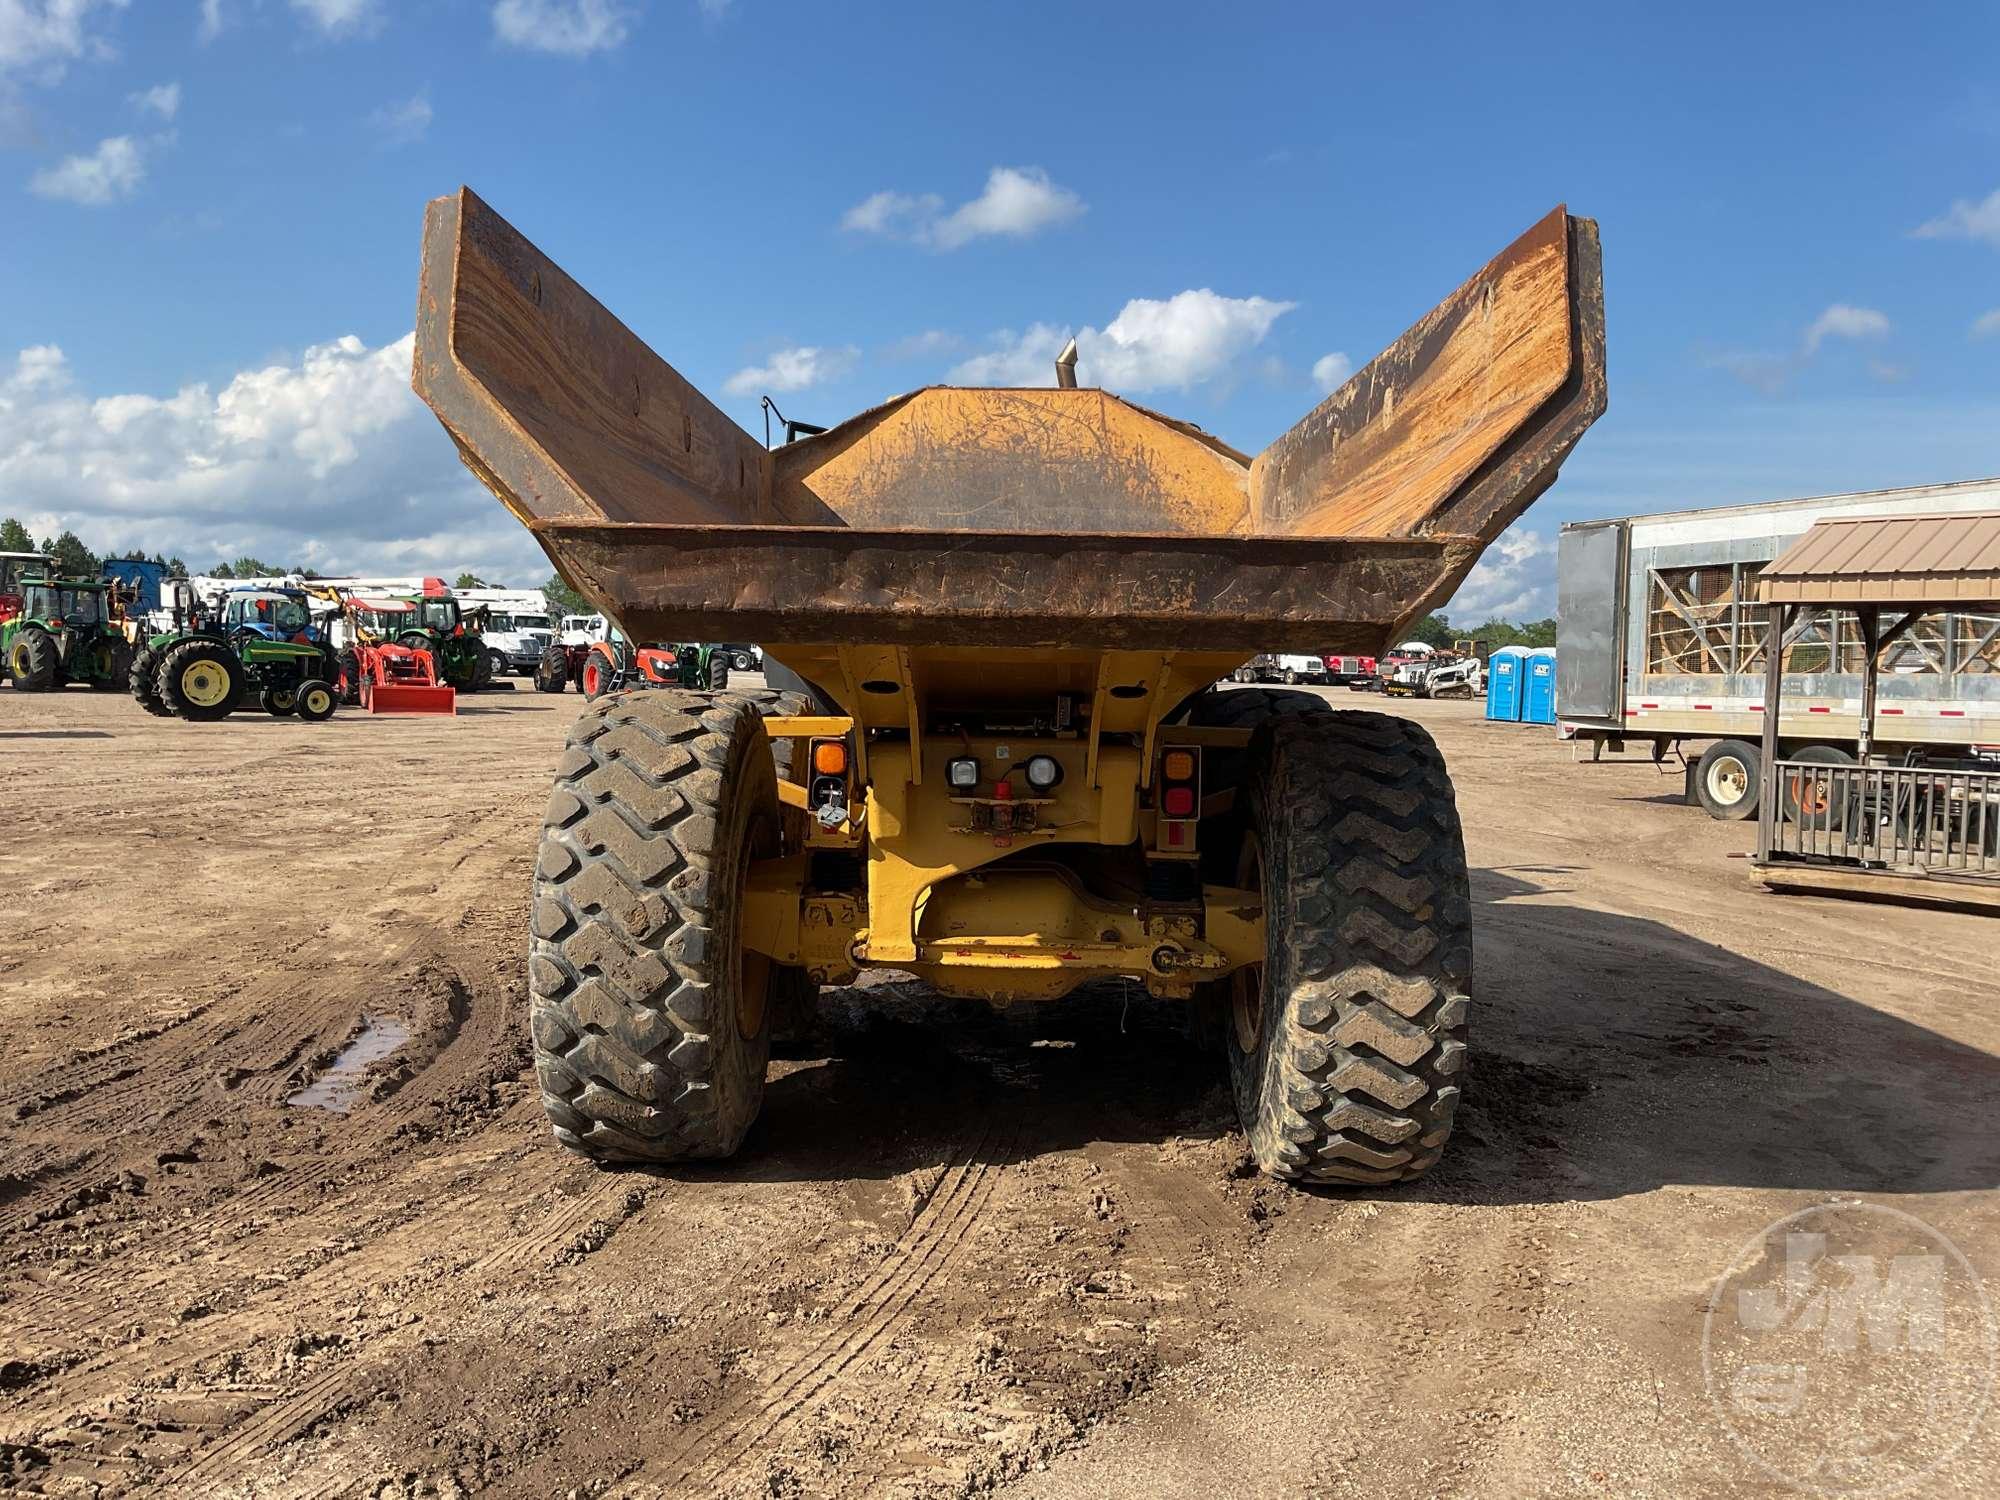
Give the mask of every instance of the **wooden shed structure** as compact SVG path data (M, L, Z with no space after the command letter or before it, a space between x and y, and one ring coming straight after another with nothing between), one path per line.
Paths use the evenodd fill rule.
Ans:
M1893 761L1875 753L1878 681L1883 652L1924 616L1947 610L2000 609L2000 510L1973 513L1831 518L1818 522L1762 572L1758 595L1767 612L1766 685L1756 877L1768 887L1918 897L2000 908L2000 746L1970 746L1963 755L1907 750ZM1809 744L1781 758L1780 743L1810 739L1810 728L1782 722L1781 669L1784 645L1827 609L1853 611L1865 647L1856 753Z

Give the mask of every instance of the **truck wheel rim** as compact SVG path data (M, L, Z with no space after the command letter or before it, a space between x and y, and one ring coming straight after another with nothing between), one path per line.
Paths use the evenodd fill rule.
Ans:
M1264 965L1256 964L1237 969L1229 975L1232 1041L1245 1056L1255 1055L1262 1030ZM1244 888L1261 891L1261 851L1255 832L1246 831L1239 860L1238 885Z
M228 688L228 676L213 663L202 661L191 664L183 671L180 685L183 696L193 705L204 708L215 707L226 699Z
M1719 758L1708 771L1708 785L1711 794L1717 802L1726 805L1740 801L1747 794L1749 782L1747 769L1740 760L1734 757Z

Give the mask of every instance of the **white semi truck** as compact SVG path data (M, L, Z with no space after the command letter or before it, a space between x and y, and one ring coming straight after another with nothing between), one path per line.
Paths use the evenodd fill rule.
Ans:
M481 639L496 656L496 676L502 670L530 677L555 635L548 601L540 590L511 590L496 588L469 588L454 591L457 598L467 607L486 605L490 614Z
M1754 597L1757 574L1815 522L1826 517L2000 511L2000 478L1569 524L1559 537L1557 711L1562 736L1618 751L1637 741L1660 757L1691 743L1689 794L1717 819L1745 819L1756 812L1765 688L1765 615ZM1881 653L1876 754L1897 760L1911 751L2000 754L2000 615L1942 611L1925 618ZM1831 760L1852 760L1858 737L1863 649L1852 613L1827 610L1785 647L1783 682L1785 755L1810 747Z

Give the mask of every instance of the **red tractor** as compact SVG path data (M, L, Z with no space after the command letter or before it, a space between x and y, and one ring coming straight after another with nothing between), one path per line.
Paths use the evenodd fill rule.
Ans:
M553 643L545 650L534 675L539 691L560 692L573 683L588 701L614 690L649 686L719 690L727 685L731 655L724 649L697 645L633 647L615 627L608 627L608 637L587 643Z
M441 678L436 657L427 648L399 643L399 638L413 633L422 624L418 606L410 600L365 598L331 589L318 595L336 600L341 610L332 633L340 667L338 687L344 702L362 707L372 714L456 715L456 690Z

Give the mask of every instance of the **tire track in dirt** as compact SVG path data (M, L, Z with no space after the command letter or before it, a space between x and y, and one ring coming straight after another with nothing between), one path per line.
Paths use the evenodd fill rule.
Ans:
M410 923L404 907L384 902L365 918L380 935L369 944L367 964L351 962L352 946L327 939L307 946L291 962L220 1001L201 1004L185 1023L158 1032L169 1044L135 1063L109 1055L64 1078L59 1101L21 1113L44 1077L36 1077L11 1097L0 1093L0 1111L11 1105L17 1118L34 1117L37 1140L21 1157L0 1152L0 1177L31 1178L67 1137L84 1136L87 1154L70 1169L43 1182L39 1198L18 1202L0 1224L0 1234L25 1228L72 1192L74 1181L143 1128L155 1134L164 1120L197 1104L213 1104L216 1090L231 1094L246 1080L264 1079L263 1098L280 1093L294 1064L311 1049L326 1052L338 1047L386 976L403 974L440 942L436 929ZM493 851L514 831L481 826L443 850L453 856L450 868L475 898L486 884L478 870L465 874L472 856ZM312 976L313 985L302 998L300 976ZM445 896L442 882L431 889L436 897Z
M393 1152L395 1133L465 1082L490 1055L508 1027L507 1007L495 996L472 1004L430 1064L378 1104L358 1109L330 1132L329 1146L295 1166L259 1179L200 1215L170 1224L165 1232L145 1240L142 1255L152 1265L136 1276L123 1264L99 1262L17 1298L4 1319L17 1336L32 1334L56 1342L76 1335L103 1318L105 1293L114 1289L116 1306L152 1304L165 1288L190 1279L186 1255L204 1244L230 1245L262 1215L290 1201L316 1204L298 1222L309 1220L320 1205L323 1186L341 1177L362 1172ZM270 1269L269 1263L230 1257L238 1283ZM422 937L411 937L411 946L421 946Z
M989 1127L956 1161L882 1266L844 1299L832 1315L835 1327L704 1423L680 1448L652 1461L627 1478L658 1484L667 1494L708 1487L753 1450L772 1443L781 1431L808 1411L851 1366L907 1321L932 1280L960 1259L1013 1158L1021 1131L1016 1128Z

